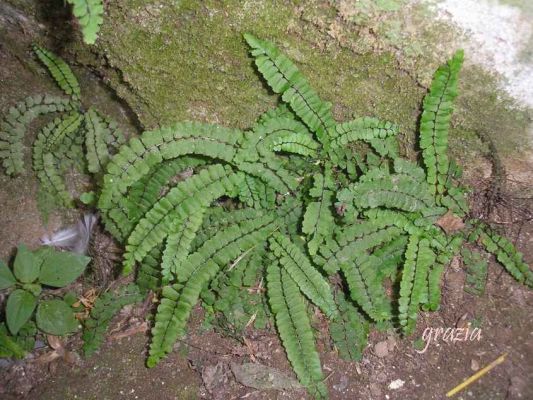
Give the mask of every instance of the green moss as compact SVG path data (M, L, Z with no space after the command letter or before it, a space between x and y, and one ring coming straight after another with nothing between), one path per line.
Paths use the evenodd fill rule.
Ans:
M163 8L153 9L153 5L135 1L121 1L114 7L109 7L109 19L116 21L104 31L103 47L111 64L121 70L122 82L115 76L112 83L137 113L143 125L150 127L185 119L197 119L246 128L252 126L258 115L274 105L276 99L266 88L255 72L241 33L249 31L277 42L297 63L323 97L337 105L336 114L339 119L350 118L351 114L380 116L401 124L408 130L413 130L416 122L411 115L417 108L423 92L407 75L396 69L394 59L388 54L355 56L352 51L333 45L325 51L316 48L315 31L299 26L294 34L286 34L286 26L295 26L298 21L298 8L283 2L250 1L244 2L229 1L224 3L208 1L201 6L184 2L177 7L163 1Z
M460 92L457 109L455 116L455 126L459 127L454 132L460 131L474 133L478 135L486 135L492 139L502 156L517 155L530 147L530 139L527 133L528 127L531 122L531 111L517 106L514 100L500 90L496 79L479 67L470 67L465 69L461 77Z
M146 129L180 120L201 120L245 129L251 127L261 113L275 105L276 99L256 74L242 36L245 31L275 41L297 64L323 98L335 104L335 117L342 121L357 115L370 115L390 120L400 125L407 142L412 143L422 99L427 90L417 82L426 82L425 76L444 60L429 50L445 35L438 24L424 30L428 32L427 43L417 42L408 43L392 19L382 34L391 46L397 41L409 60L421 59L414 64L399 61L398 55L385 51L360 51L368 40L358 32L350 34L353 22L343 20L339 4L317 0L301 2L255 0L239 1L155 1L121 0L107 4L107 20L114 22L105 24L99 48L111 67L106 74L111 85L132 108ZM523 147L527 120L525 112L513 110L510 102L500 95L494 79L482 71L471 69L463 74L462 89L455 121L458 128L452 131L452 140L476 145L476 141L468 139L479 129L487 130L494 139L504 137L501 147L506 153ZM423 9L412 18L421 21L428 18ZM498 136L503 129L507 134ZM379 11L397 13L404 11Z

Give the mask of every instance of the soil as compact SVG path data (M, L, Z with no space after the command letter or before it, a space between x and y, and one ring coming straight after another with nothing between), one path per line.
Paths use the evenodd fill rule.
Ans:
M507 354L505 361L479 380L457 395L456 399L533 399L533 321L531 315L533 292L515 282L499 265L491 262L486 290L482 296L474 296L464 292L465 269L456 259L446 271L443 284L443 301L439 312L421 314L415 334L405 339L394 332L372 332L362 360L356 363L341 360L325 338L324 329L317 333L322 363L331 399L445 399L445 393L471 375L503 354ZM4 399L78 399L82 400L99 399L296 399L308 398L303 390L263 391L245 387L236 382L230 368L231 363L256 362L280 369L289 377L294 377L274 330L259 331L247 330L244 337L237 340L201 328L201 310L197 307L188 336L177 344L173 353L152 370L145 367L148 334L142 331L118 340L109 340L95 356L70 363L61 358L48 363L36 362L39 356L51 350L45 346L37 349L24 360L15 362L0 360L0 396ZM35 247L43 233L61 225L62 217L54 216L45 228L35 202L36 182L30 173L13 182L3 176L0 181L0 256L6 260L17 243L23 242ZM494 198L490 214L484 216L506 233L524 254L525 261L533 265L533 213L531 164L511 159L503 161L507 169L506 191ZM40 90L52 90L36 72L19 60L28 58L23 49L31 38L22 36L20 47L10 44L15 37L21 39L19 21L15 32L4 28L4 41L0 43L0 72L2 87L0 98L2 109L13 101ZM426 328L453 328L466 326L480 329L480 339L453 342L440 340L429 344L424 354L417 351ZM467 181L475 189L473 195L478 213L484 210L479 199L487 192L487 160L475 164L486 165L482 170L467 170ZM112 323L112 329L123 331L127 316L121 315ZM115 115L128 114L115 101L108 107ZM79 350L79 337L73 337L66 346L73 351Z
M372 332L360 363L342 361L324 339L324 330L318 333L320 353L331 399L445 399L445 393L474 373L474 368L481 368L507 352L506 361L458 395L456 399L533 399L533 388L529 383L533 378L533 321L529 313L533 305L533 292L519 285L498 265L491 263L485 295L473 296L463 290L465 271L457 261L449 267L444 278L441 311L421 314L416 333L405 339L393 332ZM43 400L66 399L240 399L298 399L307 398L303 391L261 391L245 387L236 382L229 368L231 363L256 362L280 369L289 377L293 376L280 343L273 331L247 331L241 341L225 337L212 331L201 332L201 310L197 308L188 336L177 344L173 353L154 369L145 368L147 335L140 333L118 340L111 340L92 358L82 360L76 365L60 359L46 365L35 362L35 356L48 350L36 351L32 359L17 362L4 368L2 379L5 399L39 399ZM480 338L466 341L431 341L423 354L414 342L421 338L426 328L445 328L465 327L469 324L471 333L475 327L480 328ZM519 244L530 264L533 251L533 224L522 225ZM79 340L73 339L69 345L76 350ZM209 376L209 370L220 370L215 378ZM379 349L384 341L386 345L385 354ZM403 385L393 390L395 382Z

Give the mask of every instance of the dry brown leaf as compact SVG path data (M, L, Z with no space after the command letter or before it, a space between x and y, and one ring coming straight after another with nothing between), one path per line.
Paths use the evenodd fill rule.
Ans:
M52 349L57 350L64 347L64 345L60 338L60 337L52 335L47 335L47 341L49 345Z
M465 227L465 225L462 219L454 214L450 211L449 211L437 220L436 224L442 228L447 234L453 233Z

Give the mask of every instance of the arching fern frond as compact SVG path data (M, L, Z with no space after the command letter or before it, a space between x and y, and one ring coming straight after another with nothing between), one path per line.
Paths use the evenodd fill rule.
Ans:
M256 66L274 92L282 94L283 101L289 104L292 109L309 128L313 132L317 135L317 139L327 148L329 144L329 131L335 123L331 114L331 104L321 100L295 65L270 42L259 39L249 34L245 34L244 37L252 49L251 53L255 60Z
M281 152L297 154L304 156L315 157L317 153L318 145L310 135L304 134L294 133L289 135L280 136L272 141L272 150L276 152Z
M77 18L82 30L83 39L85 43L90 45L95 43L103 20L104 9L103 0L67 0L67 2L73 6L72 13Z
M382 157L387 156L392 159L399 159L399 149L398 140L394 137L388 137L383 139L369 139L368 143L374 151Z
M367 142L374 146L378 147L383 155L389 152L385 146L381 143L382 147L380 146L380 142L373 140L380 139L384 139L388 137L395 136L398 132L398 128L390 122L381 121L375 118L365 117L344 123L337 124L332 132L333 137L329 154L333 162L337 162L339 158L337 153L344 148L349 142L363 141Z
M231 163L237 149L237 143L242 137L242 132L213 125L197 123L182 123L158 130L145 132L138 138L133 139L116 154L107 166L107 173L104 177L104 183L98 204L106 227L112 234L122 241L127 231L122 226L130 227L127 216L121 206L122 198L126 196L131 186L146 175L162 161L169 160L188 155L202 156Z
M320 248L320 253L322 259L317 258L317 262L321 265L322 269L329 274L333 274L338 271L341 265L347 263L352 263L358 257L365 257L368 250L387 242L402 234L402 230L394 225L394 221L379 221L379 224L372 221L363 221L359 224L355 224L337 232L335 240Z
M373 250L372 255L381 261L377 272L381 281L386 278L390 278L393 282L403 259L403 255L405 251L407 243L407 235L402 235L395 238L389 242Z
M379 172L370 178L370 172L357 183L352 184L347 188L339 192L338 197L339 201L346 203L351 203L358 209L382 207L397 209L410 212L421 211L426 208L430 208L435 207L435 203L426 183L417 181L408 175L398 174L384 174L380 171L374 170L371 172Z
M55 119L45 126L38 134L33 146L33 170L38 173L44 168L43 156L47 154L54 154L54 158L61 158L60 156L68 153L70 148L74 142L74 137L80 128L84 117L76 111Z
M420 145L427 172L427 180L433 193L442 194L444 190L444 184L446 180L449 166L448 153L448 134L449 124L453 110L453 102L457 95L458 75L462 65L464 56L463 51L458 51L448 63L440 67L435 73L430 90L423 101L423 111L420 123Z
M333 297L328 283L324 278L311 264L309 260L293 242L286 236L278 232L273 234L269 241L271 249L278 259L280 264L290 275L297 284L300 289L310 301L320 308L328 317L334 316L336 309Z
M49 72L56 82L60 89L75 100L79 100L80 94L80 87L76 77L67 63L59 57L50 51L35 44L33 47L35 53L41 62L45 65Z
M33 147L33 168L41 185L41 189L50 195L62 205L68 207L72 206L72 197L66 187L66 184L61 172L67 166L79 161L75 153L75 149L78 144L77 137L84 117L76 111L55 119L45 126L39 133Z
M523 254L517 251L515 247L509 240L504 237L499 235L487 225L479 223L479 227L469 239L470 241L477 240L482 244L486 251L494 255L496 258L517 281L533 288L533 272L523 260Z
M265 122L257 124L252 131L245 132L241 146L241 148L233 161L238 164L244 161L254 162L259 160L263 156L270 156L273 151L282 151L305 155L310 155L314 156L319 145L314 140L311 134L304 124L294 118L294 114L290 114L286 117L274 118L269 118Z
M194 168L204 165L206 161L199 158L186 156L163 162L150 170L148 174L144 176L132 185L127 196L121 197L120 206L124 211L129 221L136 222L172 187L180 181L190 176L194 173Z
M29 97L10 108L8 112L4 117L0 124L0 159L7 175L14 175L22 173L24 169L23 153L24 149L23 139L30 123L38 116L50 113L71 111L77 109L79 105L78 103L64 98L46 95L44 96L39 95Z
M227 267L223 268L210 283L208 288L203 290L201 296L204 303L207 307L207 312L212 312L217 326L224 331L230 331L236 337L242 337L245 329L253 323L256 330L265 328L269 314L264 291L264 275L265 266L263 262L264 247L259 244L253 250L239 257Z
M124 258L124 273L131 272L136 260L140 261L156 246L161 243L172 229L173 224L180 223L190 214L208 206L214 200L224 195L235 197L242 182L243 178L242 174L235 174L230 167L214 164L201 171L192 177L180 183L159 200L139 221L128 238Z
M480 296L484 294L487 279L488 269L488 261L478 252L472 251L465 247L461 251L461 256L466 267L466 273L464 291L473 295Z
M428 284L427 302L423 306L423 310L435 311L439 309L441 301L441 285L442 277L445 267L449 264L451 260L458 252L463 242L464 238L463 234L458 234L448 239L447 239L445 247L436 250L436 259L434 264L430 268L428 274ZM433 243L431 243L432 247L434 248Z
M240 226L233 226L219 233L191 255L187 259L177 271L177 283L163 287L161 301L158 308L153 329L147 365L152 368L167 354L171 351L176 340L185 333L185 328L192 308L197 302L202 289L216 274L221 267L245 252L265 241L268 236L276 227L273 216L266 216L257 220L249 222Z
M258 124L263 124L271 120L279 119L284 118L294 119L295 115L294 114L285 103L281 103L275 108L267 111L261 115L258 119Z
M270 264L267 269L267 286L269 301L276 321L276 325L288 358L301 384L306 387L313 397L319 399L327 399L327 389L325 385L319 357L316 347L312 329L306 308L305 301L297 285L287 271L274 264Z
M246 208L241 209L229 210L221 206L216 207L214 206L206 210L202 224L192 244L192 248L196 250L203 245L206 241L211 239L221 231L226 229L233 225L240 225L249 221L263 217L264 213L262 210Z

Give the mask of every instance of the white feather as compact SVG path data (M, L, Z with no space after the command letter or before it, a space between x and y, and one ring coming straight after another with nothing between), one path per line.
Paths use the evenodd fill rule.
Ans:
M68 250L80 254L86 254L89 245L91 232L93 227L97 220L97 215L89 213L84 215L82 219L77 224L57 231L50 235L46 235L41 238L41 242L46 245Z

